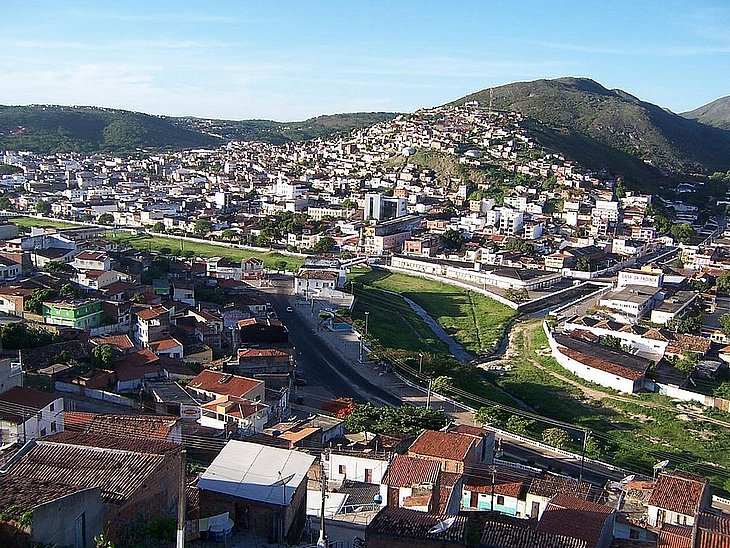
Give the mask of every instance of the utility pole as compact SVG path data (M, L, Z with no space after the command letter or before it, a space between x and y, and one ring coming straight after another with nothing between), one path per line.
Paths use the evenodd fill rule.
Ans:
M581 459L581 464L579 476L579 481L583 481L583 476L585 461L585 457L587 445L588 433L588 429L584 429L583 434L584 434L583 439Z
M433 379L429 378L427 396L427 407L430 408L431 395L431 391Z
M423 358L423 353L419 353L419 375L422 374Z
M317 543L317 548L327 548L329 545L328 539L325 528L325 513L327 485L327 479L324 466L324 463L321 459L320 463L321 497L320 533Z
M178 518L177 529L176 548L184 548L185 544L185 524L186 502L186 449L181 449L181 462L180 477L178 499Z
M358 362L362 363L363 352L364 344L364 340L367 336L368 330L368 323L369 311L365 311L365 326L364 333L360 337L359 353Z
M491 468L491 494L490 511L494 511L495 491L495 486L496 468L493 464L490 468Z

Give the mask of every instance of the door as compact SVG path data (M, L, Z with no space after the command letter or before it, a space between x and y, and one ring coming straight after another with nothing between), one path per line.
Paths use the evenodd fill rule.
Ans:
M477 508L478 506L478 497L479 493L474 491L472 491L470 495L470 502L469 506L472 508Z
M388 487L388 506L395 508L399 508L399 488L395 487Z
M540 506L540 502L534 502L533 500L531 508L530 517L533 519L537 519L539 515Z
M365 483L372 483L372 469L367 469L366 467L365 472L365 477L364 479Z
M74 524L74 548L83 548L86 546L85 541L85 513L83 513L75 519Z

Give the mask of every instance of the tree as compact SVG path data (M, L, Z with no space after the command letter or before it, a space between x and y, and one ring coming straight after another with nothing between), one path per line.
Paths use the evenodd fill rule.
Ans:
M288 264L287 261L283 260L277 260L274 264L275 269L280 272L286 270Z
M330 251L336 245L336 241L330 236L326 236L321 238L316 242L312 248L313 251L319 253L325 253Z
M62 296L70 298L74 298L77 294L76 287L70 283L66 283L61 286L59 293Z
M654 227L657 231L658 234L663 235L669 233L672 227L672 222L664 215L658 213L654 215Z
M232 229L228 228L223 230L221 234L222 238L226 240L230 240L234 239L237 235L237 232Z
M505 412L495 407L480 407L475 414L475 421L483 426L491 425L496 426L501 425L505 419Z
M623 179L619 178L618 178L615 185L614 191L616 198L621 199L626 197L626 192Z
M707 292L710 289L711 285L709 281L703 278L699 278L691 280L691 284L694 290L703 293Z
M575 269L580 271L589 272L591 271L592 265L589 257L585 256L581 256L576 260Z
M396 432L408 435L418 434L425 429L437 430L443 427L445 423L445 416L443 410L431 408L406 405L397 408L389 407L375 407L371 404L356 404L345 420L345 425L348 432L355 432L368 431L376 433L391 433Z
M4 195L0 197L0 210L11 210L13 206L12 203L8 197L8 196Z
M57 297L57 293L54 289L41 288L37 288L32 290L31 294L26 300L24 304L24 310L39 315L42 313L42 303Z
M689 244L696 235L696 233L692 226L686 223L678 224L672 226L670 231L671 236L677 241L683 244Z
M163 222L162 222L157 221L152 227L152 232L159 233L164 233L165 231L165 226Z
M39 200L35 205L35 209L36 213L43 215L49 214L51 210L51 207L49 202L43 200Z
M599 344L603 346L614 348L620 350L622 346L622 340L618 337L611 335L606 335L599 337Z
M56 260L52 260L45 265L44 270L51 273L56 273L71 274L75 271L74 267L70 264L63 261Z
M163 246L158 249L159 254L164 256L168 256L172 254L172 250L171 247L167 246Z
M559 428L548 428L542 432L542 439L544 443L556 448L561 449L567 446L570 442L571 438L567 432Z
M530 254L534 252L534 246L522 238L513 238L508 240L504 247L504 249L510 252L525 254Z
M524 288L510 288L505 291L504 297L509 300L516 303L523 302L529 299L528 291Z
M687 376L690 376L694 371L699 361L699 357L696 353L692 352L686 352L674 362L674 366L678 371Z
M114 353L112 347L107 344L93 347L92 353L93 363L94 367L102 369L110 369L114 361Z
M462 246L464 242L464 237L461 232L453 229L447 229L442 236L443 242L445 247L449 249L455 250L459 250Z
M59 337L41 328L29 324L16 322L3 325L0 329L0 335L4 349L13 349L32 348L49 345L61 341Z
M730 270L726 270L718 277L716 281L716 285L718 289L724 292L730 292Z
M197 236L205 236L211 231L212 227L212 223L205 219L199 219L195 221L193 231Z
M438 376L432 380L431 385L432 390L437 393L442 393L449 390L453 388L453 378L448 376Z
M114 218L113 214L109 213L102 213L98 218L98 223L104 225L112 225L114 222Z
M509 417L506 423L506 430L519 435L527 435L529 431L534 425L536 421L529 419L525 418L518 415L513 415Z
M131 300L135 303L138 304L144 304L146 303L146 299L144 294L139 292L135 292L137 293L134 293Z

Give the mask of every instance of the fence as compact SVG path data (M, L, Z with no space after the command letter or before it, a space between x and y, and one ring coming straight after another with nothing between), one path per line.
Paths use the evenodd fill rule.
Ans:
M109 402L118 405L129 407L136 407L137 405L133 400L115 393L101 390L93 389L79 385L57 381L54 384L56 390L67 393L73 393L85 396L96 400Z

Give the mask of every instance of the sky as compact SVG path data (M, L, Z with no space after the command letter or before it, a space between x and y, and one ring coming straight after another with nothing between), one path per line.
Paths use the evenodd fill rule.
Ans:
M0 105L34 104L95 105L168 115L239 119L301 120L321 114L364 111L408 112L444 103L482 89L518 81L567 76L586 77L680 113L730 94L730 1L614 0L606 2L579 0L436 0L340 1L306 0L112 1L4 0L0 1Z

